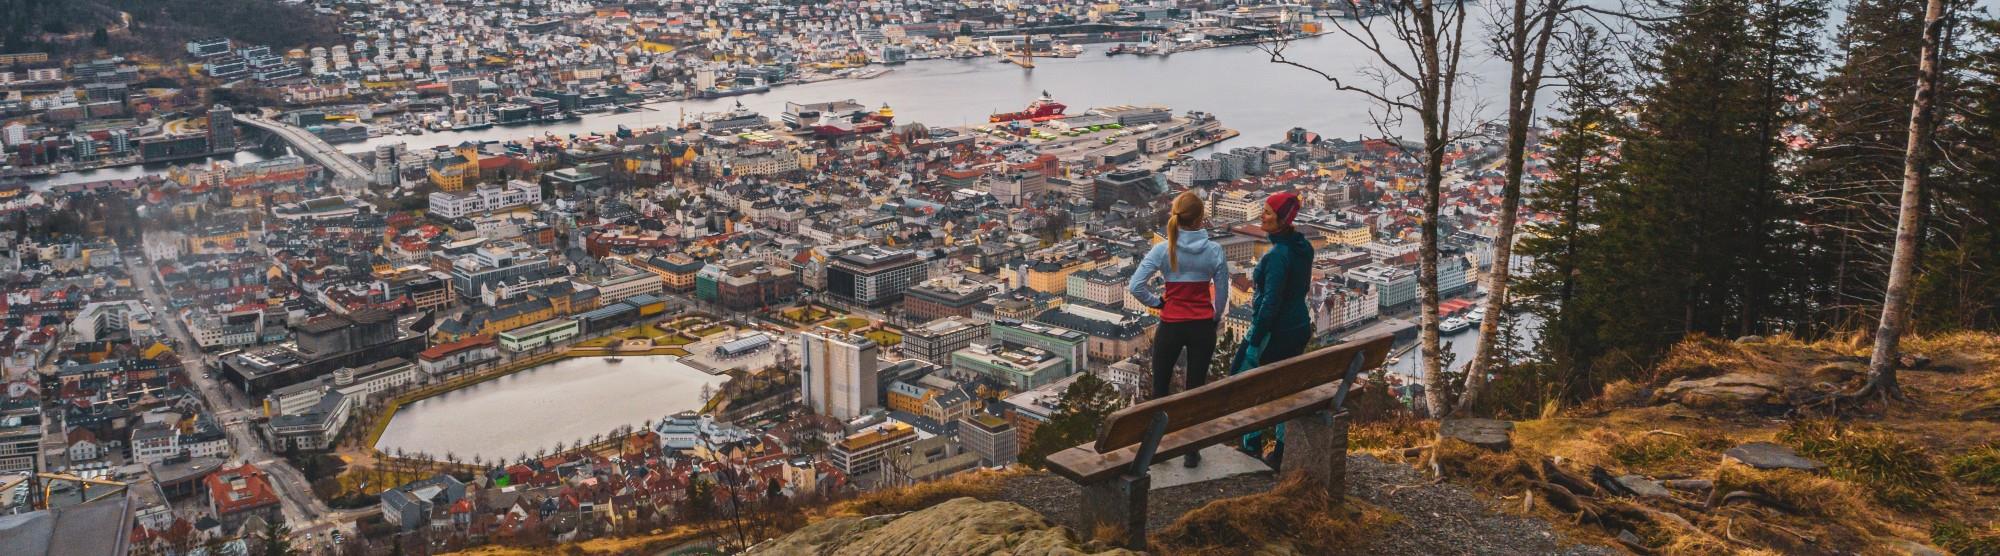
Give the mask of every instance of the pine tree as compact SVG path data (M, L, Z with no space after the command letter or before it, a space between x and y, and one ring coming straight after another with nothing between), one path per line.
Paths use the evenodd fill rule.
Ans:
M1689 333L1720 335L1760 330L1772 324L1771 299L1785 299L1801 275L1782 271L1771 262L1795 249L1784 232L1786 186L1777 168L1783 164L1778 141L1795 116L1787 106L1806 92L1800 75L1818 63L1809 38L1819 20L1813 0L1687 0L1677 6L1679 15L1656 28L1652 46L1635 61L1648 84L1636 90L1641 107L1621 149L1625 179L1610 184L1600 197L1600 254L1585 271L1602 281L1581 292L1593 306L1619 308L1599 326L1601 345L1616 346L1641 365Z
M262 556L289 556L294 553L289 543L290 530L279 519L272 519L267 521L267 525L261 537L263 545Z
M1820 108L1809 124L1814 142L1798 172L1807 188L1810 211L1805 218L1813 234L1814 272L1823 281L1812 295L1820 327L1836 329L1862 328L1876 316L1886 279L1907 131L1911 80L1899 77L1914 76L1921 47L1923 0L1853 0L1847 7L1848 16L1835 39L1835 52L1841 61L1824 76L1819 97ZM1952 104L1940 104L1940 144L1951 144ZM1941 75L1940 94L1949 99L1960 82L1950 71ZM1964 34L1958 29L1946 33L1947 38Z
M1938 215L1932 219L1935 235L1920 266L1914 294L1919 329L2000 329L2000 195L1994 195L1991 184L2000 183L2000 45L1989 41L1982 50L1965 57L1961 93L1953 95L1957 102L1940 103L1941 114L1954 114L1939 119L1941 139L1933 144L1958 151L1953 158L1959 175L1940 180L1935 189ZM2000 36L2000 20L1986 19L1967 29L1985 37ZM1952 78L1943 75L1943 88L1949 89Z
M1601 351L1595 337L1599 323L1596 309L1575 300L1593 277L1582 272L1590 255L1591 230L1597 227L1598 191L1619 179L1615 138L1629 133L1619 112L1627 96L1617 78L1624 73L1602 33L1592 26L1580 26L1565 48L1563 74L1570 76L1566 87L1557 93L1559 116L1549 119L1550 137L1545 140L1549 176L1523 198L1530 213L1544 218L1528 223L1517 252L1536 262L1528 274L1517 279L1513 292L1543 324L1534 365L1520 378L1530 383L1518 389L1533 394L1553 394L1571 399L1586 397L1600 384L1589 373L1591 358Z

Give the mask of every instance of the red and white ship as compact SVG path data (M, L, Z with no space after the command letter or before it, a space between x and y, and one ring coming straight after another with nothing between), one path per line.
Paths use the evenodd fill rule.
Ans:
M1032 103L1024 110L1016 112L998 113L992 114L989 118L989 123L999 123L1025 120L1039 122L1054 120L1063 118L1067 106L1054 100L1045 90L1041 97Z

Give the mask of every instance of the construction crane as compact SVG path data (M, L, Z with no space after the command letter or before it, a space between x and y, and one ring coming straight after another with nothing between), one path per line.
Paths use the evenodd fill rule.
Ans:
M56 483L65 481L79 484L79 503L89 502L116 494L123 494L128 487L128 483L104 479L89 478L61 473L41 472L34 475L34 482L40 484L38 489L31 485L31 496L34 496L33 509L48 509ZM88 485L116 487L111 493L103 494L94 498L88 497Z

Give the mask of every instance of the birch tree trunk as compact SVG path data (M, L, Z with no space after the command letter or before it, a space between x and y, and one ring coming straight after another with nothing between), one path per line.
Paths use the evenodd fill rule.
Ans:
M1918 255L1918 226L1922 208L1921 196L1931 138L1944 5L1943 0L1928 0L1925 15L1919 74L1910 119L1897 228L1892 261L1870 365L1868 383L1848 397L1859 398L1873 393L1898 400L1905 399L1897 381L1896 370L1899 358L1899 343L1909 321L1911 284Z

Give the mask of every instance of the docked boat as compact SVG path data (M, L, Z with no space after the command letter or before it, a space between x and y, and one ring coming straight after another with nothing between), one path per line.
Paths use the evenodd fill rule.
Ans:
M1473 324L1481 324L1486 316L1487 314L1486 309L1483 305L1472 310L1467 314L1466 319Z
M1457 333L1471 327L1471 323L1462 317L1453 316L1443 320L1440 326L1441 332L1447 334Z
M766 92L770 90L770 85L761 78L751 77L740 77L730 84L721 84L703 89L697 95L702 98L710 99Z
M607 363L615 364L621 362L623 358L615 357L607 357L603 359Z
M1013 121L1027 120L1037 122L1046 121L1063 118L1067 106L1054 100L1045 90L1041 96L1024 110L1015 112L996 113L989 116L989 123L1001 123Z

